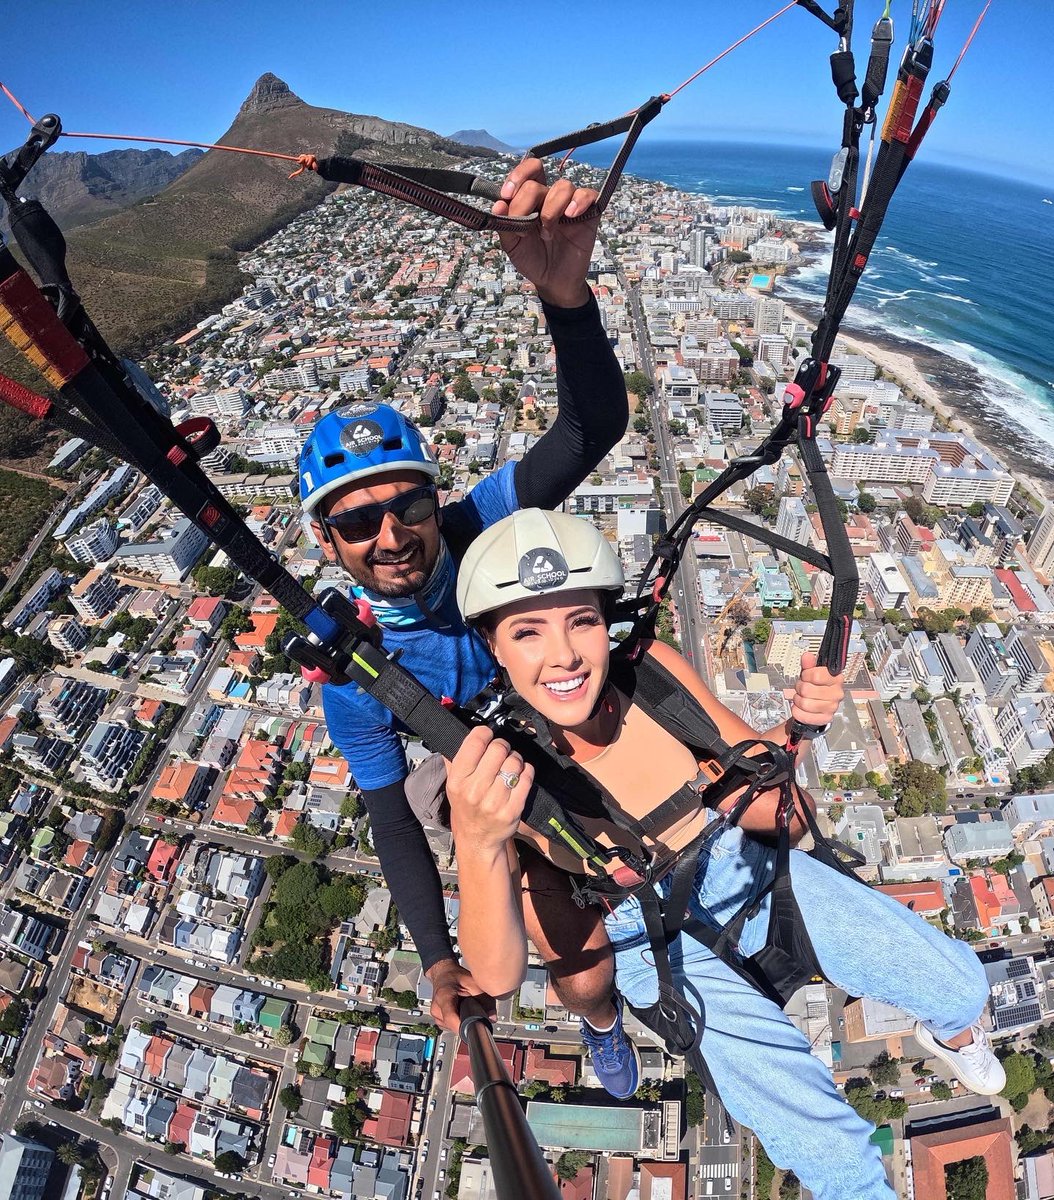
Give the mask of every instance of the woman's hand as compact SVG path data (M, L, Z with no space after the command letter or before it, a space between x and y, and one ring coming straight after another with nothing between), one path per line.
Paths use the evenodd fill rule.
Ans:
M833 676L827 668L817 666L817 655L810 653L802 655L801 668L791 703L791 716L802 724L817 726L827 726L834 717L844 700L845 690L842 676Z
M481 726L471 730L453 760L447 762L447 794L451 808L451 823L459 858L466 853L497 855L515 835L534 776L533 768L487 727Z
M561 178L549 187L540 159L525 159L511 171L502 188L502 199L493 205L492 214L500 216L528 216L536 212L540 214L540 221L525 233L502 233L499 240L513 264L536 288L542 300L559 307L579 307L588 301L590 293L585 280L597 234L599 218L574 224L560 224L561 216L573 217L586 211L597 200L598 192L590 188L576 188L570 181Z

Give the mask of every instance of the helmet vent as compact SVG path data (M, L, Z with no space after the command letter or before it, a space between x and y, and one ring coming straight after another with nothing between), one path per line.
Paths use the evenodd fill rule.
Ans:
M401 449L403 444L401 438L397 436L397 437L387 439L383 443L383 449L387 451L396 451Z
M345 455L341 452L335 452L325 456L323 461L325 468L330 468L342 464L345 460Z

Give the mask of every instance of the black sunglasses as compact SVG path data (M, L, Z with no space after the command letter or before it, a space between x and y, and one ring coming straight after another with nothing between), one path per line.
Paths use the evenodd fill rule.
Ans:
M368 504L339 512L331 517L322 517L322 524L329 529L336 530L345 541L360 542L373 539L380 533L385 515L390 512L404 526L418 525L433 516L437 509L437 494L434 486L426 485L399 494L387 501Z

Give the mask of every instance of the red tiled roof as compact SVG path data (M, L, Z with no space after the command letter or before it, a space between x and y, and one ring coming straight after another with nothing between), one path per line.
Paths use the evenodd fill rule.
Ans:
M890 896L918 913L939 912L947 905L942 887L938 882L920 882L918 883L888 884L873 885L875 890Z
M926 1200L947 1200L945 1169L951 1164L975 1157L984 1157L988 1172L986 1200L1014 1200L1016 1193L1014 1178L1011 1127L1009 1118L1001 1118L934 1133L914 1136L910 1140L915 1195Z
M355 1064L363 1065L372 1068L374 1064L376 1047L379 1035L378 1031L364 1028L360 1028L355 1042L354 1055Z
M274 631L279 619L279 615L277 611L255 612L250 615L254 626L248 631L239 633L234 640L239 649L245 650L256 649L262 651L265 646L266 639Z
M283 809L276 819L274 826L274 833L277 838L286 838L291 836L298 823L301 814L293 810L287 809Z
M363 1124L362 1132L365 1139L385 1145L396 1147L405 1145L408 1139L413 1107L413 1096L406 1093L383 1090L380 1109L378 1115L369 1117Z
M681 1162L672 1162L664 1163L647 1161L640 1164L640 1200L686 1200L686 1164Z
M63 860L65 865L75 868L81 868L85 858L88 853L92 848L91 844L82 840L75 840L68 848Z
M455 1058L449 1085L450 1090L472 1095L474 1089L471 1073L471 1065L466 1043L462 1042L459 1046ZM516 1043L505 1041L496 1041L496 1047L514 1085L518 1085L523 1077L523 1067L524 1053L522 1047Z
M170 882L174 876L175 866L180 854L179 846L158 839L151 851L146 864L146 873L159 882Z
M308 1186L316 1186L328 1191L333 1158L335 1157L335 1139L327 1137L318 1137L312 1146L311 1160L308 1170Z
M192 602L188 609L187 614L189 620L211 622L218 608L224 603L222 599L217 597L199 597Z
M191 1130L197 1115L196 1110L186 1102L179 1102L169 1124L168 1140L174 1143L180 1143L186 1146L190 1141Z

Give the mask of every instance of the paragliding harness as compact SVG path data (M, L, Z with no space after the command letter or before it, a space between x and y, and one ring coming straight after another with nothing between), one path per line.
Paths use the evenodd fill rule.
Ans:
M842 146L827 184L814 186L822 220L835 230L834 254L825 307L808 357L786 390L782 416L756 452L733 461L679 517L657 548L629 610L635 617L633 633L612 661L615 684L696 753L702 772L640 824L622 822L628 846L602 847L586 834L577 817L599 811L618 824L617 806L604 805L591 781L534 737L511 728L535 763L538 775L523 819L534 828L581 852L591 874L578 885L580 902L652 896L645 909L651 943L664 948L680 930L701 938L780 1003L818 968L789 881L790 821L796 808L816 839L813 853L843 870L840 854L823 838L793 779L793 754L800 740L820 730L793 725L786 746L754 741L727 747L707 715L667 672L641 651L700 516L715 521L825 569L834 576L831 609L818 660L836 674L844 668L857 589L855 563L818 447L816 425L831 402L839 372L827 364L836 332L870 252L893 190L948 93L947 81L938 85L922 118L911 128L932 52L931 37L942 2L934 0L907 49L866 199L854 208L860 132L873 117L889 47L882 20L876 27L862 105L857 106L850 39L853 3L842 4L831 18L812 0L796 1L838 32L841 48L831 59L836 86L847 107ZM91 322L67 274L63 236L40 202L15 196L28 171L62 132L57 116L36 121L26 143L0 160L0 199L7 208L13 235L39 282L39 286L0 243L0 331L55 389L51 399L0 375L0 399L34 419L47 420L141 470L238 568L266 589L305 628L287 638L282 649L302 665L325 672L335 684L355 683L384 705L431 750L452 758L473 722L498 717L484 708L470 715L447 708L385 649L368 609L333 589L314 597L267 550L198 464L221 440L213 420L200 416L176 426L147 400ZM765 895L758 896L716 935L685 914L697 857L709 838L737 820L758 795L775 787L781 792L769 938L761 953L742 963L729 951ZM796 440L828 541L827 556L711 506L726 489L776 460ZM661 999L650 1021L678 1052L698 1050L700 1033L686 1004L674 989L666 956L656 955ZM670 863L657 862L645 841L684 813L716 805L739 792L730 808ZM672 871L669 898L660 903L652 885L666 871Z

